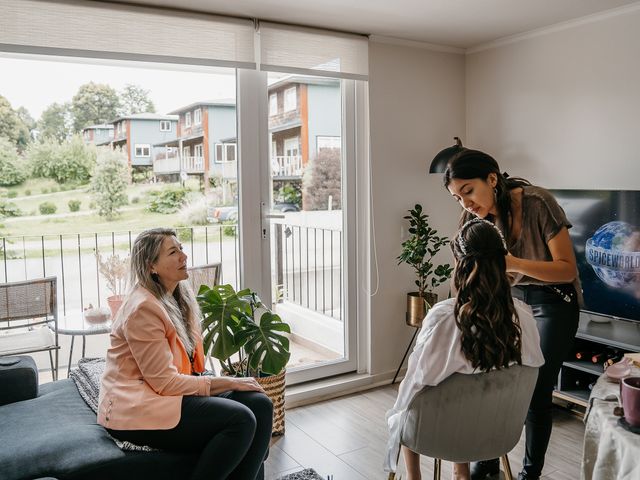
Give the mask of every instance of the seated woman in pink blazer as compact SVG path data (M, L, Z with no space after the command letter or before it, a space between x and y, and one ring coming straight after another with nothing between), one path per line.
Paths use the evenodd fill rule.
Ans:
M197 376L205 370L201 333L198 318L199 310L193 294L187 284L187 257L173 230L157 228L145 231L136 238L131 255L130 279L132 287L114 321L99 398L98 422L116 439L170 451L198 453L199 457L190 479L264 479L263 463L267 453L272 427L273 406L259 384L252 378Z

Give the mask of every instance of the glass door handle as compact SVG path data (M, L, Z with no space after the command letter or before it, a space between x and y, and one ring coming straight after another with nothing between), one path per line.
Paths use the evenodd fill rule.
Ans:
M284 219L285 217L285 215L281 214L265 214L264 217L266 219Z

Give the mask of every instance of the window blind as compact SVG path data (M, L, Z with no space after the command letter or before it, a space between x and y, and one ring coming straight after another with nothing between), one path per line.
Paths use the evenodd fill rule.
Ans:
M368 39L362 35L346 34L309 28L290 26L266 22L260 22L260 70L310 75L325 76L366 80L368 76Z
M0 51L131 60L247 68L255 68L254 43L254 25L252 21L211 15L90 1L73 1L57 2L37 0L0 0Z

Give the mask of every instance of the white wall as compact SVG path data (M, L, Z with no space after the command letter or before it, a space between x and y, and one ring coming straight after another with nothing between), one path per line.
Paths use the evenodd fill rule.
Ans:
M512 175L524 176L534 183L553 188L640 189L640 162L638 146L640 139L640 8L614 17L601 17L598 21L532 37L495 48L468 54L466 83L467 101L467 145L487 151Z
M371 374L393 374L414 330L405 325L406 293L414 290L414 275L407 265L398 266L396 260L401 248L401 229L407 225L402 218L415 203L421 203L429 215L433 225L442 234L449 235L455 230L459 209L442 186L441 175L427 175L429 163L436 153L443 148L452 145L454 136L465 136L465 101L464 97L465 75L464 55L431 51L425 49L372 42L369 48L370 121L373 207L379 281L377 294L371 298ZM451 261L448 249L439 260ZM372 284L375 289L375 264L372 264ZM447 288L440 288L439 293L446 296Z

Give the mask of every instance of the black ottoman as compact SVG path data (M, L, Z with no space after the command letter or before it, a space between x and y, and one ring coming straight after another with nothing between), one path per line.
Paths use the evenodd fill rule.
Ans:
M4 405L15 402L35 398L38 394L38 372L34 360L29 356L10 356L8 357L0 357L0 384L4 387L0 389L0 405Z

